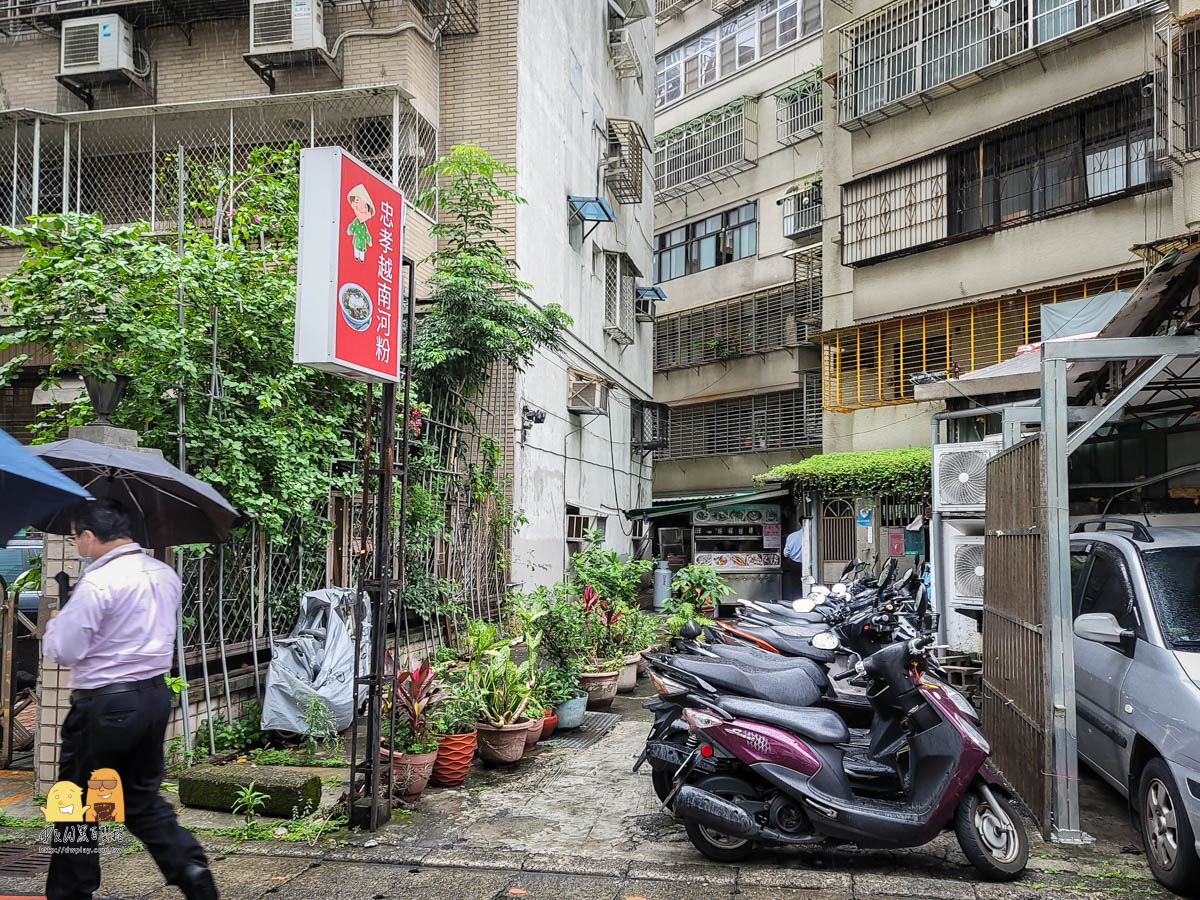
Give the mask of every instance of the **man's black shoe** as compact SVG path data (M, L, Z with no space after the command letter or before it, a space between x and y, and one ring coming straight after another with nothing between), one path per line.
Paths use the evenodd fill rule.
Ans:
M187 900L220 900L211 871L206 867L193 864L187 867L181 877L178 885Z

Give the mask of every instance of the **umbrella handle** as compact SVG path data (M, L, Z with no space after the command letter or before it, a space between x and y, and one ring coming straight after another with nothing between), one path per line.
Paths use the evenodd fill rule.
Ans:
M59 598L58 609L62 610L65 606L70 596L70 581L69 577L65 571L61 571L53 577L58 586Z

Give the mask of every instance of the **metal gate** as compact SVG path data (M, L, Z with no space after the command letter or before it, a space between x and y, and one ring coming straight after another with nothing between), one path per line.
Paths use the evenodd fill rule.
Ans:
M1004 575L985 579L983 617L983 726L993 749L992 759L1039 823L1044 836L1049 837L1051 792L1051 744L1049 684L1046 674L1048 603L1044 501L1040 438L1035 436L1004 450L987 463L985 531L985 571Z
M831 575L830 570L840 570L843 565L854 558L856 553L854 505L851 500L843 498L831 498L824 501L821 508L820 531L820 556L822 564L823 581L837 577L836 572Z

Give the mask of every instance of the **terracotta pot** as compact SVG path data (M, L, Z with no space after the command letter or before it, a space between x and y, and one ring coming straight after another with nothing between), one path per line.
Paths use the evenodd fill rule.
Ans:
M584 673L580 675L581 688L588 693L587 709L598 710L605 710L610 707L617 691L617 682L620 674L619 670L609 672L598 672Z
M568 731L577 728L582 724L582 720L585 713L588 694L582 690L576 690L571 698L557 705L555 709L558 730Z
M645 653L653 652L657 649L655 645L650 645L639 654L639 660L637 666L637 673L639 677L647 677L649 674L648 664L645 658Z
M513 763L520 759L525 749L525 742L531 725L527 718L523 717L513 724L497 727L482 723L476 723L478 749L482 759L489 762L501 764Z
M475 752L477 737L477 732L473 731L465 734L445 735L437 736L438 747L437 756L431 775L431 782L436 785L450 787L461 785L465 780Z
M539 716L538 718L530 720L527 734L525 740L525 750L532 749L541 737L544 724L544 718Z
M637 675L637 668L641 658L640 653L625 656L624 661L625 665L619 673L617 684L617 693L628 693L634 691L636 687Z
M557 726L558 718L555 714L553 708L547 708L544 712L544 724L540 740L546 740L552 736Z
M414 799L420 795L428 784L438 755L437 751L421 754L412 754L392 753L385 748L380 749L381 760L386 762L390 761L395 792L406 800Z

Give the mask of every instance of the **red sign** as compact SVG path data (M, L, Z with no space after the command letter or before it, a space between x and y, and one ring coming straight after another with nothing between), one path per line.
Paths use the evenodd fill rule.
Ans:
M402 276L404 197L396 187L338 148L316 148L302 151L300 258L295 353L295 362L369 381L398 381L406 296Z

